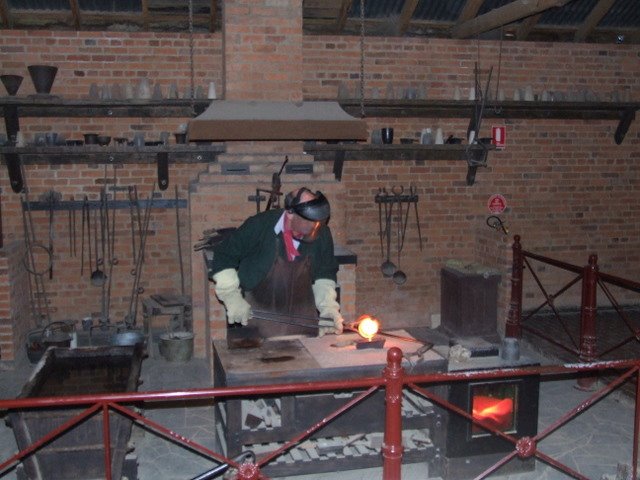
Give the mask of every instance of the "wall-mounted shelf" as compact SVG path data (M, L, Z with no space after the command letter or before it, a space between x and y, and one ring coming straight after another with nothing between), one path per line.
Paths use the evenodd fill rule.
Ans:
M16 109L18 117L112 117L116 118L135 117L192 117L194 112L197 116L210 104L210 100L202 99L195 99L192 112L191 99L128 100L77 100L63 99L62 97L45 95L34 95L26 97L0 97L0 108L3 116Z
M193 144L181 145L153 146L138 147L117 145L103 147L95 145L75 146L52 146L0 147L0 154L3 158L5 154L19 154L22 164L63 164L86 163L156 163L158 153L167 153L172 163L207 163L215 161L217 154L225 152L224 144L217 143L208 145L197 145Z
M541 119L575 119L592 120L599 119L620 120L627 111L637 111L640 107L640 102L552 102L530 101L487 101L483 113L484 118L518 118ZM390 100L377 99L364 101L364 108L366 117L418 117L441 118L470 118L475 106L475 102L468 100ZM342 108L349 114L359 117L361 112L360 107L360 101L356 99L344 99L339 101Z
M489 150L495 150L495 145L474 145L450 144L438 145L404 144L393 145L340 143L336 144L316 144L308 142L304 146L305 153L314 156L316 161L330 161L334 163L333 172L338 180L341 179L344 161L370 161L398 160L421 161L463 160L469 164L471 168L477 168L477 163L486 163L486 155Z

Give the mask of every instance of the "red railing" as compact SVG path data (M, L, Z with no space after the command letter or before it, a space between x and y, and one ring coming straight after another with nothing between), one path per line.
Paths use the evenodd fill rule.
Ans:
M90 416L102 411L105 472L105 479L111 480L109 417L111 409L130 418L161 436L223 464L237 469L236 479L253 480L267 477L260 471L264 466L381 388L385 388L385 428L382 449L384 480L401 479L401 466L403 454L401 405L403 388L408 388L447 410L512 443L515 448L493 465L477 475L478 479L485 478L515 457L523 458L536 458L574 478L583 479L587 477L538 449L538 442L586 410L634 375L639 386L640 360L623 360L582 364L425 374L406 376L402 364L402 351L394 347L388 351L387 365L380 377L338 381L218 388L193 390L71 396L67 397L33 398L0 401L0 409L12 410L87 406L85 410L36 441L28 447L0 463L0 478L19 462ZM166 401L186 402L208 399L242 398L324 391L340 391L366 388L366 390L323 419L292 438L281 447L253 461L237 461L215 452L146 418L125 405ZM536 375L546 376L593 373L604 370L619 370L622 374L533 437L517 437L503 432L491 425L475 418L471 414L428 390L427 386L492 379L506 379ZM640 429L640 392L636 388L632 462L633 478L637 478L638 436Z
M589 362L599 359L630 342L640 340L640 330L633 325L627 314L609 289L609 284L634 292L640 292L640 283L598 271L597 255L591 253L585 266L578 266L523 250L520 241L520 236L516 235L512 247L513 251L510 307L506 324L506 336L521 338L523 329L574 355L584 362ZM623 320L631 335L599 352L596 326L598 309L597 296L598 286L602 290L619 317ZM581 282L580 328L578 338L573 334L555 305L555 300L579 282ZM576 276L555 292L550 294L542 283L536 271L531 265L530 259L576 274ZM545 307L550 308L559 323L571 345L561 342L557 338L526 323ZM522 312L523 274L526 267L544 297L544 301L524 316Z

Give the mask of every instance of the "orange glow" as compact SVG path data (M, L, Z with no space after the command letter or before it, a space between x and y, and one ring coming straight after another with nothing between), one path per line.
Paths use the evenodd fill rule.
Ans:
M487 396L478 395L473 397L473 405L472 414L475 419L486 421L491 426L502 431L512 428L513 418L513 409L514 407L512 398L495 398Z
M358 318L357 323L357 329L359 334L364 338L370 341L375 335L379 329L379 321L369 315L363 315Z

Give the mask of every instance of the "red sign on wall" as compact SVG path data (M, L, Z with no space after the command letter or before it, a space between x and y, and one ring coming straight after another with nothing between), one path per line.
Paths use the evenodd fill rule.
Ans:
M504 149L506 145L506 126L492 126L492 142L496 147L496 149Z
M489 199L487 204L489 211L493 214L499 214L503 213L507 206L507 203L505 197L499 194L493 194Z

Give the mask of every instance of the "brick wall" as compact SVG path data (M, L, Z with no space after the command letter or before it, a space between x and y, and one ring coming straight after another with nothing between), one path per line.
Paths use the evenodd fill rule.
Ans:
M24 253L23 243L15 241L5 245L0 253L0 363L11 362L26 356L26 351L22 347L26 342L26 335L29 330L36 327L35 321L30 318L29 297L29 283L28 276L22 264Z
M592 251L599 254L601 271L638 279L638 235L640 220L636 199L640 173L637 166L640 135L636 121L621 146L613 142L616 121L548 120L485 120L481 136L487 136L491 125L507 125L507 150L489 155L489 168L478 170L475 186L465 186L466 166L463 161L383 161L376 159L346 163L340 188L329 190L343 208L344 229L334 228L342 244L358 254L355 311L376 314L390 325L430 324L431 315L439 313L439 270L448 259L485 263L503 272L499 321L504 322L508 305L510 241L486 226L488 196L497 192L507 198L508 208L504 218L512 234L521 234L524 249L583 265ZM161 83L165 92L174 80L182 93L190 84L187 35L165 34L74 32L31 32L4 30L0 40L2 72L26 75L18 95L34 93L25 66L34 63L51 63L60 67L52 92L65 98L83 98L92 84L135 82L144 76ZM530 84L538 95L544 90L592 90L605 100L615 91L638 102L640 48L636 46L505 42L500 67L500 86L511 99L514 89ZM389 83L396 94L406 87L424 88L428 98L451 99L456 85L466 99L478 54L486 77L488 67L494 64L493 79L497 79L498 43L438 40L366 38L367 95L385 96ZM181 198L188 198L190 219L183 218L183 245L189 290L204 286L201 256L189 252L202 227L226 218L233 222L255 208L246 198L255 192L256 184L237 179L238 213L219 209L214 197L195 200L199 190L188 187L202 175L210 175L206 165L170 165L171 186L160 198L173 198L173 184L178 185ZM408 276L407 284L398 287L380 274L381 256L377 233L378 211L373 199L379 187L415 184L425 249L419 250L413 213L410 217L401 265ZM336 98L339 81L355 92L359 70L358 38L313 36L302 38L302 91L307 98ZM45 280L54 294L51 300L56 319L79 318L100 309L100 295L79 272L79 258L68 258L66 251L66 218L56 218L54 233L57 251L53 281ZM57 131L72 139L89 130L129 138L137 131L145 131L152 140L162 131L173 131L188 118L80 119L25 118L20 120L28 142L36 132ZM180 289L175 239L175 212L167 209L153 214L143 286L147 294ZM67 198L86 194L96 200L105 175L103 165L59 165L27 165L26 175L33 199L53 188ZM221 34L196 34L195 83L205 88L210 79L222 84L225 60ZM128 212L120 211L116 251L121 252L112 308L119 319L126 310L131 286L131 264ZM393 126L397 137L417 137L423 127L442 127L446 135L465 136L467 119L366 119L370 129ZM5 245L21 238L22 224L19 196L10 192L6 173L0 176ZM155 164L142 161L118 168L118 186L138 185L141 198L147 196L156 177ZM46 239L49 219L43 212L35 212L38 234ZM260 181L265 188L283 159L279 157ZM542 267L539 273L559 284L565 277ZM535 306L534 291L525 279L525 302ZM578 291L557 301L575 305L580 296ZM272 91L265 83L256 83L261 95ZM196 307L205 310L208 299L200 298ZM197 335L205 335L208 325L201 323ZM262 51L261 58L269 58L270 51ZM291 150L278 144L279 152Z

